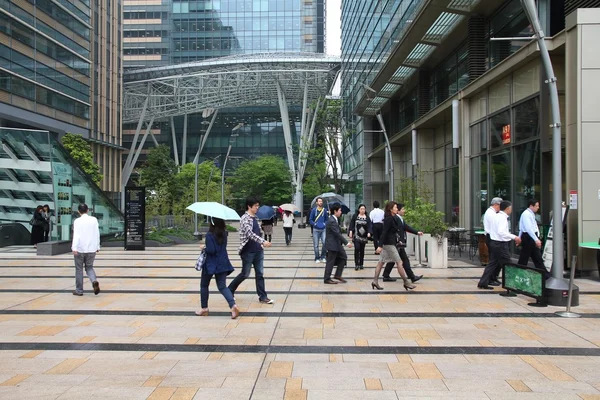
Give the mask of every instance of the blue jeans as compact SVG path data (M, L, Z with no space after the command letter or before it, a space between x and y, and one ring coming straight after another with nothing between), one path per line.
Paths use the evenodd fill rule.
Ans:
M230 308L235 304L232 293L226 284L227 272L222 273L214 274L218 289L227 301ZM204 308L208 308L209 288L210 283L213 276L212 274L205 273L203 269L201 277L200 287L201 307Z
M268 298L265 288L264 275L263 277L264 268L263 264L264 260L264 251L253 253L244 253L241 255L242 263L242 270L238 276L229 284L229 288L233 296L238 287L243 281L249 277L252 266L254 266L255 273L256 291L260 301Z
M326 235L326 231L324 230L325 229L321 230L315 228L314 230L313 228L313 242L314 248L315 260L324 259L325 259L326 254L325 243ZM319 241L323 242L322 243L322 247L320 253L319 252Z

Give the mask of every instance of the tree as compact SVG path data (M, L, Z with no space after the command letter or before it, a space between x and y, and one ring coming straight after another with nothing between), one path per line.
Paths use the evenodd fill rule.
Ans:
M244 199L250 195L257 196L261 199L262 204L277 205L291 201L293 194L293 189L291 184L292 178L288 165L281 157L272 155L264 155L255 159L242 162L228 181L232 187L232 196L238 199Z
M138 171L140 174L140 182L147 190L151 191L161 187L164 182L171 183L177 172L177 166L175 162L171 157L171 151L169 147L165 145L159 145L149 150L146 161Z
M98 185L103 180L103 175L101 174L99 165L95 163L91 147L89 143L85 141L82 136L75 134L68 133L61 138L62 144L68 152L72 159L81 167L82 171L88 175L92 181Z

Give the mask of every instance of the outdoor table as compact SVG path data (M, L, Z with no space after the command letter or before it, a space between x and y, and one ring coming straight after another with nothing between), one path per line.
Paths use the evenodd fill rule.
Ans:
M600 245L596 242L581 242L583 243L579 243L579 247L588 249L597 250L597 266L599 274L600 274Z
M478 236L478 245L479 257L480 261L483 266L486 266L489 261L489 254L487 245L486 240L486 234L484 230L477 230L473 233Z
M448 234L448 244L449 248L454 247L459 249L459 254L462 254L461 243L461 236L465 231L466 233L467 229L459 227L452 227L447 229Z

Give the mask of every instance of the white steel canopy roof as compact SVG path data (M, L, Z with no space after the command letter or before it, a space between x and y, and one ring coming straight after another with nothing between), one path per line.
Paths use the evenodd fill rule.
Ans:
M302 105L305 98L305 86L308 82L308 101L314 101L330 93L340 68L340 58L311 53L266 53L262 54L240 55L178 65L129 71L125 73L123 122L127 123L196 113L208 108L215 109L263 105L278 106L278 87L283 91L288 105Z

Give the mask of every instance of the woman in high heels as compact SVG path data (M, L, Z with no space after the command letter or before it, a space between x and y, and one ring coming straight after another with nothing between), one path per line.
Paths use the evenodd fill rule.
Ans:
M210 227L205 239L206 247L206 261L202 269L200 289L201 305L202 309L195 313L200 316L208 316L209 311L208 307L209 289L210 282L214 274L217 285L217 288L227 301L231 311L231 318L234 319L239 316L240 311L230 290L226 284L226 278L234 269L229 259L227 252L227 239L228 233L226 230L225 221L218 218L211 218Z
M393 201L389 201L385 206L383 228L381 235L380 244L376 251L380 256L375 272L374 279L371 285L373 289L384 290L378 283L381 270L385 263L390 262L396 263L398 271L404 282L404 288L408 291L416 287L408 278L402 264L401 258L396 247L397 238L397 234L399 226L398 218L395 217L398 212L398 207L397 203Z

